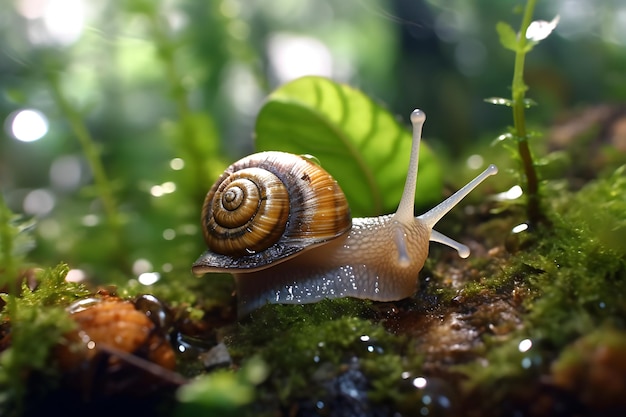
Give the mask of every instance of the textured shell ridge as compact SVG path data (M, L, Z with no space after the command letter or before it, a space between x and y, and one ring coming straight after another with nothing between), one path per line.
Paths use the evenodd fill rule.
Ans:
M289 210L285 226L280 232L280 236L266 248L245 245L244 250L229 252L228 243L224 252L218 253L210 249L202 255L194 264L194 272L200 273L215 271L224 271L232 269L249 270L280 261L297 254L307 247L314 247L340 236L348 231L351 226L350 210L341 188L331 176L317 165L302 157L282 152L261 152L241 159L228 167L208 193L202 210L205 238L210 248L208 226L213 209L213 203L208 201L229 177L241 170L256 168L268 171L277 177L287 188ZM274 227L270 222L261 226L261 230L270 237ZM237 237L247 232L243 229L222 235ZM268 201L263 201L259 204L268 205Z

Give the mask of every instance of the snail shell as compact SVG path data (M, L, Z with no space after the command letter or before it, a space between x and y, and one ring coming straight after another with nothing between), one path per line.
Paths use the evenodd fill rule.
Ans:
M241 159L226 169L207 194L202 210L202 218L204 239L209 249L203 263L224 271L235 268L253 271L269 264L279 262L309 247L313 247L333 239L347 232L351 227L350 211L346 198L336 181L322 168L304 157L282 152L261 152Z

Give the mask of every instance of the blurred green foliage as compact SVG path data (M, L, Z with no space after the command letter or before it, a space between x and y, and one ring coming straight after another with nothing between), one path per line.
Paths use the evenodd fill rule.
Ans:
M236 373L229 370L221 370L208 374L202 375L189 384L182 387L177 393L178 404L174 415L178 417L191 417L199 415L212 416L238 416L245 415L244 410L255 400L255 387L266 379L268 372L267 366L260 358L253 357Z
M4 3L0 23L0 115L6 126L0 142L0 188L11 211L37 217L37 246L30 259L47 267L63 260L99 282L122 282L145 271L188 278L190 264L203 249L198 218L204 193L227 164L252 150L254 121L264 98L278 86L302 74L321 74L357 87L381 102L407 126L409 111L418 106L428 114L426 138L443 161L477 152L509 119L508 112L495 110L481 101L488 95L506 95L511 71L510 54L500 48L494 26L523 2L461 1L337 1L258 0L250 4L241 0L195 1L126 0L121 2L51 1L38 4L22 0ZM548 20L560 12L560 27L527 61L527 83L541 108L528 113L530 125L551 120L562 109L601 101L624 100L626 84L622 76L624 43L616 12L624 7L616 0L596 4L590 1L577 0L574 8L565 0L539 3L534 16ZM29 143L13 140L16 114L27 108L41 112L49 123L43 139ZM394 205L385 201L384 210Z

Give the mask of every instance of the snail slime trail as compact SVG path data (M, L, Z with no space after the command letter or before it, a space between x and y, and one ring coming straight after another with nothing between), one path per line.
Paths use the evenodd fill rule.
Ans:
M496 165L491 165L471 181L436 207L417 217L413 216L421 133L426 117L420 109L410 114L413 130L410 160L404 190L396 213L375 217L351 218L348 203L339 185L323 168L304 157L282 152L262 152L245 157L228 167L208 192L201 213L203 232L208 249L193 263L192 270L195 274L226 272L233 274L237 284L238 314L242 317L267 303L311 303L327 298L352 297L382 301L393 301L412 296L417 290L418 274L427 258L430 240L455 248L461 257L466 258L470 252L468 247L434 230L436 223L486 178L497 173Z

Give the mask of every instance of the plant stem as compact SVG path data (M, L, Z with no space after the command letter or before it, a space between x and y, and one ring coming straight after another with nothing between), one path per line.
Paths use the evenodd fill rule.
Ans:
M104 167L100 158L98 147L79 113L74 109L65 95L60 85L58 74L52 71L49 75L49 82L52 94L58 107L64 115L78 140L82 148L85 157L93 174L97 194L102 203L108 225L117 242L118 252L116 258L121 262L122 268L127 269L126 255L122 230L122 223L121 216L118 210L112 186L106 174Z
M512 83L512 106L514 125L518 147L518 151L521 158L526 179L524 190L527 197L527 211L528 219L531 224L547 223L548 221L541 208L541 204L539 190L539 182L528 143L528 137L525 122L525 93L528 88L524 82L523 76L527 43L526 32L531 22L536 0L528 0L525 8L518 39L518 45L515 57L514 71Z

